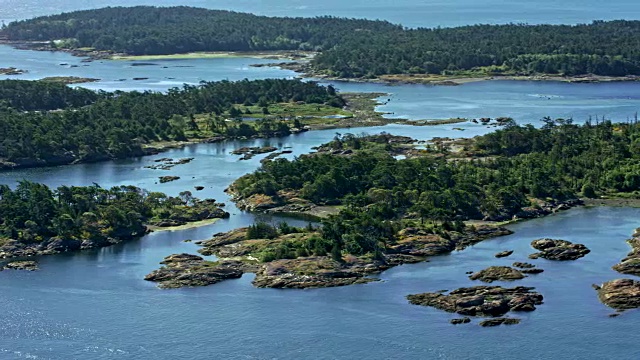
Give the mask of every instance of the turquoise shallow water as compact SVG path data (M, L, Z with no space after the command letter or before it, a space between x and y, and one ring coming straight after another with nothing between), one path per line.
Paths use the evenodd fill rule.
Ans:
M216 233L252 223L255 216L237 211L223 191L232 180L257 168L262 155L245 162L228 153L239 146L268 144L295 151L290 157L311 151L312 147L332 139L336 130L305 133L287 138L196 145L151 157L110 162L0 173L0 184L27 179L55 186L100 184L107 186L130 184L174 194L201 184L207 188L196 195L226 201L233 217L205 227L176 232L158 232L127 244L79 254L40 258L42 271L31 273L3 271L0 276L0 359L509 359L638 359L640 354L636 345L640 314L634 310L614 319L607 318L612 311L598 302L591 284L621 277L609 268L629 251L625 240L638 224L640 209L612 208L576 209L546 218L512 225L515 235L486 241L466 250L419 264L397 267L381 274L382 282L342 288L294 291L252 288L252 275L204 288L163 291L141 279L168 254L198 250L184 239L205 239ZM501 81L475 83L457 87L404 86L334 83L342 91L390 92L380 100L388 103L379 108L391 117L424 118L511 116L522 122L535 122L543 116L572 117L579 121L601 115L622 122L639 111L639 83L575 84ZM640 3L628 0L609 2L586 0L520 2L497 0L418 1L414 0L383 1L237 0L186 0L179 4L247 11L268 15L311 16L320 14L387 19L410 26L452 26L464 24L521 22L576 23L595 19L638 18ZM545 272L514 283L536 287L546 298L537 311L523 315L521 325L486 329L473 324L455 327L447 322L452 316L441 311L409 305L403 297L408 294L474 285L464 272L527 259L531 239L556 237L586 244L593 252L578 261L563 263L535 260ZM56 75L88 76L103 79L87 87L109 90L162 90L182 84L210 80L295 76L289 71L250 67L256 59L220 59L156 62L157 66L131 67L131 63L106 61L84 64L67 54L20 51L0 45L0 67L17 66L30 72L17 78L32 79ZM174 0L92 1L62 0L0 0L0 21L90 7L143 4L174 5ZM474 136L492 130L472 123L452 126L416 127L393 125L376 128L342 130L338 132L387 132L424 139L436 136ZM156 157L195 157L194 162L176 167L169 173L181 176L176 182L159 185L156 178L168 172L145 169ZM508 248L516 251L509 259L495 259L492 255ZM135 82L132 77L149 77Z

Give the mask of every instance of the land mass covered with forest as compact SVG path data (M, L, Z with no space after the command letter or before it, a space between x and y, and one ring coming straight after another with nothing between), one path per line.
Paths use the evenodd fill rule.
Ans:
M640 46L635 39L640 27L640 21L596 21L590 24L570 25L477 25L452 28L426 28L410 29L383 21L324 17L309 18L267 17L249 14L188 7L170 7L164 8L139 6L130 8L116 7L66 13L13 22L0 31L0 36L14 43L37 42L40 48L71 50L81 55L109 56L115 54L138 55L164 55L206 52L235 52L294 51L293 57L307 57L307 55L296 56L295 51L318 53L310 62L293 68L311 75L347 79L379 79L387 81L437 82L452 78L474 78L499 76L553 78L570 77L587 81L611 78L634 80L640 73Z
M228 189L240 207L257 211L277 208L290 213L305 213L312 207L327 207L335 210L318 218L320 225L296 228L283 223L276 225L260 222L248 227L217 234L212 239L198 242L200 254L217 256L217 261L208 261L198 255L177 254L166 257L161 268L147 275L146 280L157 282L164 288L208 285L239 277L248 272L257 274L253 282L256 287L299 288L343 286L377 281L374 275L394 266L424 261L431 257L463 249L486 239L512 234L502 224L514 220L541 217L584 204L582 199L599 198L639 199L640 181L638 123L604 123L577 125L568 120L545 118L542 128L508 122L504 129L472 139L456 141L439 139L422 149L415 149L413 139L387 134L364 136L343 135L317 148L317 152L291 160L279 159L264 162L261 168L236 180ZM542 295L522 286L512 288L478 286L453 290L449 294L431 293L409 295L408 300L413 304L433 307L467 316L496 317L479 324L485 326L519 323L518 319L497 317L510 312L534 311L542 302ZM589 255L590 251L586 246L556 239L537 239L530 244L538 252L528 255L531 260L573 261ZM615 280L596 287L603 302L616 309L627 309L639 306L635 299L640 283L630 280ZM470 275L470 279L484 282L521 280L545 272L534 264L514 262L513 267L494 266ZM613 269L626 274L637 274L637 236L629 242L634 250ZM502 251L495 258L509 257L514 251ZM452 323L468 323L469 318L454 319Z
M219 141L226 139L285 136L306 130L313 126L353 121L355 111L345 111L346 100L330 86L326 87L312 82L274 79L236 82L222 81L172 89L165 93L148 91L140 92L107 92L68 87L58 82L8 80L0 81L0 168L32 167L97 161L154 154L165 148L191 142ZM366 116L379 125L381 117L371 112ZM361 102L370 100L355 96Z
M104 189L97 185L81 187L71 186L62 186L54 190L42 184L22 181L13 189L6 185L0 185L0 259L24 258L39 255L46 255L105 247L141 237L149 232L151 226L160 228L229 217L229 213L221 209L222 205L211 199L200 200L187 191L181 192L179 197L173 197L157 192L149 192L133 186L123 186Z

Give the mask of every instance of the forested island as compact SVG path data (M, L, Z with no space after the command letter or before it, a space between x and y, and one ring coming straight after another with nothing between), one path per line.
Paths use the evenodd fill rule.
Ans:
M157 282L164 288L203 286L241 277L243 273L255 273L254 286L275 288L308 288L342 286L377 281L373 275L397 265L424 261L431 257L462 249L487 239L513 233L500 225L514 220L536 218L569 209L590 198L613 198L636 199L640 198L639 124L602 122L577 125L570 120L545 118L543 127L519 126L512 121L494 133L463 140L436 139L423 149L415 149L413 139L383 133L371 136L337 135L334 140L317 148L317 152L290 160L280 159L264 162L260 169L235 181L228 190L241 208L256 210L278 209L290 213L305 213L316 207L334 208L334 215L323 214L319 227L294 228L288 225L258 222L249 227L216 234L212 239L199 242L201 255L217 255L218 261L209 261L199 256L184 254L170 255L162 262L164 266L146 276L146 280ZM526 287L475 286L458 290L408 295L411 304L434 307L466 316L493 317L479 324L485 326L517 324L519 319L502 316L508 313L534 311L542 302L542 295ZM564 240L543 238L532 241L530 260L575 261L591 253L585 245ZM620 310L638 307L636 297L639 281L616 280L596 287L604 303ZM468 278L489 283L493 281L515 281L543 273L535 264L514 262L512 266L493 266L471 274ZM614 269L627 274L637 274L637 231L630 243L634 250ZM469 323L470 318L451 319L454 324ZM495 258L509 257L514 251L501 251ZM407 159L396 159L400 153Z
M346 101L330 86L321 86L316 83L291 80L269 79L271 80L203 82L199 85L172 89L165 93L148 91L142 92L97 92L79 88L73 89L56 82L10 80L0 81L0 168L27 167L79 163L138 156L155 153L162 149L162 144L173 144L191 141L214 141L229 138L243 138L285 136L304 129L304 117L321 118L327 115L340 114ZM248 117L251 121L242 121Z
M73 12L14 22L0 30L0 35L13 42L38 42L48 44L49 48L137 55L164 55L197 52L286 50L291 51L313 51L319 53L309 64L296 68L311 75L351 79L373 79L436 82L443 77L520 76L549 75L571 77L590 74L615 77L640 74L640 46L635 39L640 27L640 21L596 21L590 24L570 25L478 25L453 28L429 28L407 29L389 22L328 17L307 18L267 17L249 14L187 7L170 7L164 8L140 6L128 8L118 7Z
M0 259L52 254L104 247L141 237L149 231L148 225L163 227L179 225L210 219L227 218L230 214L220 209L220 205L211 199L201 200L196 198L188 191L182 192L179 197L171 197L159 192L148 192L133 186L123 186L104 189L97 185L82 187L70 186L62 186L54 190L42 184L22 181L13 189L6 185L0 185Z
M541 128L511 124L493 133L462 142L436 145L413 154L411 158L398 160L394 157L400 149L408 146L405 140L386 134L370 137L342 136L321 147L325 151L302 156L294 160L279 159L264 163L262 168L237 180L229 189L240 207L255 210L281 208L288 212L304 212L316 206L335 207L340 213L322 218L322 227L312 240L269 242L272 251L262 257L257 250L244 252L260 259L294 259L305 254L328 255L339 262L350 256L384 262L393 254L414 255L451 251L460 245L459 239L478 239L476 224L486 221L495 224L505 221L540 217L581 204L580 198L605 197L637 198L640 178L638 138L640 125L633 123L614 124L606 121L596 124L575 125L568 120L547 118ZM273 239L279 236L277 231L270 231L263 225L255 225L263 233L257 237ZM229 242L213 242L223 246Z

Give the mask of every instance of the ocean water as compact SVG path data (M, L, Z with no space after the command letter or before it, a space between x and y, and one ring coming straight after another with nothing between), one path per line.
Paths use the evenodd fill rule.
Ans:
M470 137L493 130L474 123L425 127L393 125L375 128L316 131L283 138L194 145L155 156L102 163L0 172L0 183L12 184L24 178L53 186L101 184L106 187L129 184L174 195L202 184L206 189L195 194L226 202L232 217L200 228L171 232L155 232L139 240L104 249L39 259L42 269L35 273L0 271L0 359L474 359L640 359L636 344L640 313L633 310L613 319L608 317L612 310L599 303L591 284L622 277L610 268L630 251L625 241L638 225L640 209L620 208L583 208L510 226L516 234L486 241L471 248L419 264L397 267L380 274L381 282L340 288L307 290L256 289L251 286L252 275L203 288L163 291L143 279L168 254L197 251L197 246L183 241L209 238L212 234L251 224L256 217L235 208L223 190L236 178L257 168L262 155L245 162L229 152L238 147L271 145L292 150L291 158L333 138L336 132L375 133L382 131L424 139L437 136ZM452 26L480 23L580 23L598 19L639 18L640 2L625 0L607 2L584 0L522 2L500 0L390 1L228 0L145 1L0 0L0 20L6 21L91 7L131 5L188 5L282 16L306 16L327 15L384 19L413 27ZM417 119L512 116L518 121L536 123L542 116L572 117L577 121L603 116L620 121L635 117L639 107L640 83L571 84L548 82L491 81L454 87L334 83L342 91L384 92L379 109L390 116ZM447 322L454 316L437 310L410 305L404 298L408 294L477 285L466 277L465 272L527 259L531 240L542 237L555 237L583 243L593 251L576 262L535 261L545 272L514 283L495 284L535 286L546 298L535 312L521 315L521 325L484 329L475 323L454 327ZM0 45L0 67L15 66L30 71L16 78L36 79L48 76L84 76L102 79L85 87L108 90L163 90L186 83L227 79L293 78L294 72L248 66L263 61L245 58L160 61L154 66L133 67L130 62L103 61L85 64L65 53L19 51ZM195 157L194 161L167 171L144 169L158 157ZM177 182L158 184L158 177L167 174L182 176ZM509 259L495 259L492 254L509 248L516 251ZM265 217L265 221L288 221L301 226L304 222L289 219Z

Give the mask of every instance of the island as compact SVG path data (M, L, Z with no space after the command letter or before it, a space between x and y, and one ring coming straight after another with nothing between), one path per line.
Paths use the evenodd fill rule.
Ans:
M272 64L304 73L309 77L322 77L344 80L425 83L453 85L470 81L498 78L571 81L580 82L637 80L640 73L640 47L632 35L640 29L640 21L595 21L589 24L565 25L530 24L480 25L445 28L409 28L383 21L329 17L301 18L256 16L252 14L187 7L137 7L115 7L78 11L12 22L0 31L4 42L27 48L68 51L76 55L97 58L116 58L145 61L165 58L231 56L235 52L243 56L296 59L298 61Z
M244 273L256 273L253 285L263 288L281 288L298 289L352 285L377 281L372 275L401 264L425 261L428 257L446 254L462 249L489 238L512 234L508 229L491 226L465 227L447 230L437 227L431 232L409 229L402 231L375 254L355 251L343 252L339 244L327 238L326 228L320 229L312 227L298 228L282 223L276 226L260 222L251 226L217 234L210 240L195 242L202 247L199 252L206 256L215 255L218 261L208 261L201 257L187 254L171 254L162 262L164 266L146 276L145 280L157 282L161 288L173 288L211 285L224 280L238 278Z
M424 149L415 149L413 139L386 134L364 136L342 135L317 148L317 152L301 156L293 160L277 159L265 162L259 170L236 180L227 190L240 208L255 211L274 210L296 214L308 214L320 208L323 212L314 216L322 225L319 229L294 229L284 224L280 227L262 223L218 235L209 241L201 242L203 255L214 255L222 261L234 261L241 271L246 264L257 274L254 284L260 287L281 287L296 288L346 285L372 281L368 276L399 264L423 261L429 257L462 249L487 238L510 234L500 225L513 221L544 216L582 204L581 197L633 197L638 168L634 166L640 154L634 150L634 140L640 126L634 123L613 124L609 122L579 125L563 119L547 120L541 128L509 124L496 132L459 142L453 141L446 146L429 146ZM555 260L577 259L590 252L584 245L561 240L538 239L531 246L541 251L539 257ZM523 279L526 274L537 274L543 272L531 264L514 263L521 270L508 267L492 267L470 277L486 281ZM614 146L619 151L614 155L601 150ZM401 161L395 157L400 153L410 155ZM626 175L614 181L620 172Z
M230 217L228 213L219 208L215 200L209 199L200 200L187 191L181 192L179 197L171 197L159 192L147 192L133 186L123 186L104 189L96 185L84 187L74 187L62 186L53 190L42 184L22 181L13 189L6 185L0 185L0 259L22 258L39 255L46 255L104 247L138 238L149 232L151 228L167 228L201 221ZM36 268L30 263L16 262L8 268Z
M167 149L193 143L247 138L284 136L308 130L314 124L338 123L347 119L329 119L325 116L340 115L351 119L356 111L344 110L348 100L337 93L333 87L299 80L263 80L230 82L226 81L206 83L171 90L167 93L134 91L113 93L68 87L58 82L5 80L0 82L0 141L0 169L46 166L98 161L155 154ZM378 113L373 122L381 123ZM351 102L359 103L359 97L355 96ZM24 141L12 141L19 138Z

